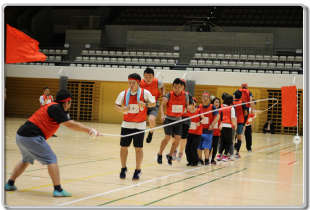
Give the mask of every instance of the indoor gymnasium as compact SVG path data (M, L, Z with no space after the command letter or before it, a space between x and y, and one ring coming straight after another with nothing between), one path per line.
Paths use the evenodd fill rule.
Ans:
M306 155L303 139L304 105L304 69L307 56L304 30L307 23L305 6L296 4L292 6L225 6L221 5L189 6L16 6L4 6L5 47L4 66L4 115L3 206L8 207L133 207L202 207L207 208L224 207L302 207L307 204Z

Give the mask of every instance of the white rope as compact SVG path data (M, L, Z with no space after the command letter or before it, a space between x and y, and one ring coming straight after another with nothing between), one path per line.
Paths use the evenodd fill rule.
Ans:
M95 129L92 129L89 133L89 135L92 139L96 137L97 137L99 132Z
M210 113L227 108L225 107L219 109L213 110L199 114L189 117L179 120L172 122L168 124L156 127L151 129L140 131L133 133L125 135L106 134L101 133L98 135L103 136L115 136L120 137L122 138L131 136L146 132L152 130L154 130L162 128L188 120L195 117ZM270 107L269 108L262 111L263 112L268 110L274 106L278 103L278 100L275 98L267 98L269 99L254 100L256 101L248 102L236 105L230 105L234 107L243 105L244 104L253 103L261 101L272 100L276 100L276 103L275 103Z

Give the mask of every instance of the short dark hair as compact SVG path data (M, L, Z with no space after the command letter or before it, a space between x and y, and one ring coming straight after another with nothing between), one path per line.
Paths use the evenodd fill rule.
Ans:
M222 95L222 99L224 102L225 99L228 95L228 93L224 92Z
M139 74L135 73L131 74L127 77L129 78L127 79L132 78L139 80L140 83L141 79L141 76Z
M183 85L185 90L186 88L186 83L184 79L180 79L182 82L182 87Z
M47 89L51 89L48 87L44 87L44 91Z
M221 106L221 100L217 97L216 97L210 102L214 105L215 100L219 100L219 109Z
M173 86L175 84L181 84L182 86L183 82L180 78L176 78L173 82Z
M236 99L240 99L242 96L242 92L238 90L235 92L235 97Z
M232 105L233 103L233 96L231 95L227 95L224 100L224 104L228 105Z
M154 77L154 70L151 68L147 68L144 70L144 74L148 73L146 74L152 74Z
M63 100L68 98L72 98L72 95L68 90L62 89L58 91L56 95L56 100L59 104L63 104L65 102L59 102L59 100Z

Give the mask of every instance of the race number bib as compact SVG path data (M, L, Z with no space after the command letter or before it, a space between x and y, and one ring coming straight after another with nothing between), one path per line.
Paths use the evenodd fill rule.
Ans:
M183 113L183 105L172 105L172 112L175 113Z
M253 118L249 118L248 121L250 124L252 122Z
M218 122L214 125L214 129L218 129Z
M47 104L51 103L51 99L49 99L46 104Z
M209 124L209 118L208 117L204 117L205 121L204 120L203 124Z
M193 122L192 121L189 129L196 130L197 128L197 123Z
M128 107L129 105L129 109L128 113L133 113L131 114L135 113L139 113L139 108L138 104L129 104Z

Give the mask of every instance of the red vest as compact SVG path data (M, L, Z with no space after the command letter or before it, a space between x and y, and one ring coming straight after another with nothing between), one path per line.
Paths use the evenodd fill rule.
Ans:
M142 122L146 121L147 115L147 108L145 107L144 106L142 111L141 111L137 104L138 104L137 97L137 95L132 96L131 94L128 105L129 107L130 105L130 111L126 114L124 114L123 119L124 121L129 122ZM144 95L144 89L141 88L141 92L139 100L143 102L145 102L143 95ZM125 90L124 103L125 105L126 103L126 95L128 90ZM131 112L133 113L128 113Z
M196 129L195 130L193 125L191 125L190 128L189 129L189 133L197 135L202 135L203 131L203 126L201 125L197 127L197 125L196 125ZM200 116L196 116L198 117L191 118L191 124L196 124L197 124L200 120L201 122L201 118ZM194 113L188 112L190 113L190 117L193 116L197 115L203 112L199 109L201 108L197 108L195 112Z
M247 89L240 88L239 91L243 92L242 93L241 101L246 102L250 102L250 91ZM248 107L250 107L250 103L249 103L245 105Z
M190 117L191 115L191 114L186 108L182 115L183 118ZM190 93L186 91L183 92L186 92L188 94Z
M238 104L242 104L242 101L238 99L234 100L233 103L234 105L239 105L239 106L235 106L236 113L237 117L237 123L244 123L244 110L242 109L242 105L240 105Z
M28 120L34 124L42 131L44 135L46 140L52 136L58 129L60 125L59 123L58 125L54 118L49 117L47 110L49 106L57 104L55 101L44 106L35 112Z
M213 131L213 136L220 136L220 131L219 127L221 123L221 117L215 125ZM221 115L221 110L218 110L220 117Z
M248 113L248 115L246 123L248 126L250 124L255 116L255 114Z
M170 98L168 102L167 103L167 109L166 113L168 116L177 117L181 117L185 110L186 104L185 92L183 91L181 91L179 95L177 95L172 91L170 91Z
M43 96L44 102L47 98L47 97L44 93ZM51 102L53 101L52 98L51 94L50 96L49 94L49 100L50 98ZM46 105L48 104L42 105L41 103L41 107L45 106Z
M233 125L231 119L231 112L232 106L228 106L224 107L221 111L223 116L222 119L222 123L225 123Z
M152 82L149 84L146 83L145 79L142 79L140 83L140 87L145 89L151 92L152 96L154 96L156 101L158 101L158 100L161 95L160 91L158 89L158 82L157 78L153 78Z
M209 127L212 123L214 119L213 112L211 112L207 114L204 114L205 119L206 118L204 123L203 124L203 129L208 129ZM202 113L203 113L207 112L212 111L213 104L209 103L211 104L207 107L209 108L204 108L202 104L199 105L200 110L201 108Z

